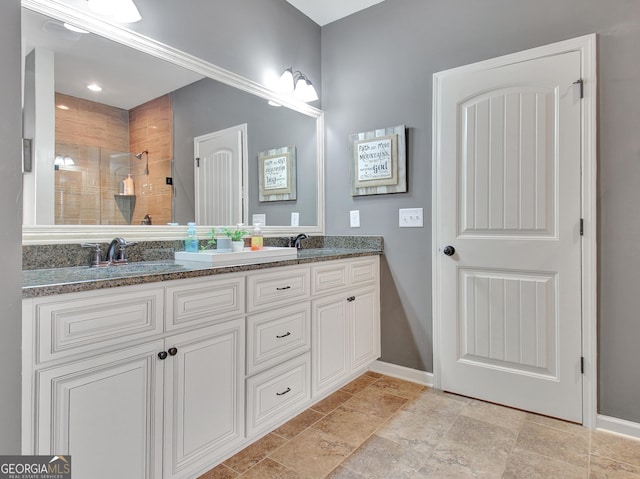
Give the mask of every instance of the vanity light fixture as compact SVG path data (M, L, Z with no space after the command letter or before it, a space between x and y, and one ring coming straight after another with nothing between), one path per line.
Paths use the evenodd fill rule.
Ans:
M105 17L108 19L118 23L133 23L141 20L141 16L133 0L87 0L88 8L92 11Z
M312 102L318 100L318 95L310 80L300 71L295 71L291 68L285 69L280 78L278 84L278 90L282 93L289 94L293 94L295 98L304 102Z
M54 166L71 166L75 165L75 164L74 160L70 157L68 156L64 157L59 155L57 155L54 160Z

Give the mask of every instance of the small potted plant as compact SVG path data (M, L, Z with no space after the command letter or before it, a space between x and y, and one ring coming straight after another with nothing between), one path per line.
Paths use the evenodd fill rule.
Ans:
M211 233L210 231L209 238L210 238L205 244L200 246L200 250L203 251L208 249L214 246L220 247L221 246L217 245L217 241L215 237L215 228L212 228Z
M235 229L223 228L223 232L227 237L231 239L232 243L232 251L236 252L238 251L242 251L244 247L243 237L248 234L248 231L244 230L242 224L238 224Z

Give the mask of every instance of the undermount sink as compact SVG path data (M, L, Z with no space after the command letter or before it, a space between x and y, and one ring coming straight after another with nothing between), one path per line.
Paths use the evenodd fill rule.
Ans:
M297 249L293 247L263 247L262 249L256 250L251 250L251 248L245 248L241 251L235 252L219 252L216 250L205 250L197 252L175 251L175 257L176 262L204 262L209 264L222 266L252 264L280 261L292 259L297 259Z

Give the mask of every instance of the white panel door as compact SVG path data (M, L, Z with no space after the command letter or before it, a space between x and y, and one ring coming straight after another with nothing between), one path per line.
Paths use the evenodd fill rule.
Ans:
M581 328L581 110L580 85L575 83L581 76L581 53L569 52L497 67L470 69L441 75L438 118L440 151L438 157L439 182L436 217L439 280L441 384L444 390L582 423Z
M194 152L196 159L194 176L195 180L195 208L196 216L195 221L202 225L232 225L242 222L242 167L246 153L246 124L230 128L194 138Z

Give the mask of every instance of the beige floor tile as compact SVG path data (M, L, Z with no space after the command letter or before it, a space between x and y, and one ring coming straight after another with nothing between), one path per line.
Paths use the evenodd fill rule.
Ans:
M443 443L461 445L478 451L482 451L490 455L503 456L507 456L516 443L517 433L511 430L480 420L460 415L456 420L444 437L442 442L437 446L438 450Z
M382 377L383 375L379 373L372 371L368 371L363 374L366 376L368 376L377 379Z
M519 449L515 449L510 456L505 473L503 474L502 479L547 479L551 478L558 479L587 479L588 473L588 468L578 466L539 455L535 453Z
M374 415L385 419L389 417L404 405L408 400L392 395L383 393L379 391L370 388L361 391L344 403L344 406L351 408L364 413Z
M406 403L403 409L417 414L422 414L430 416L439 415L454 417L458 416L468 402L459 400L456 396L441 394L431 389L422 392L412 400Z
M243 473L258 463L274 450L286 443L285 439L271 433L265 436L241 451L224 462L224 465L239 473Z
M587 467L588 463L588 439L584 437L529 421L525 421L518 437L517 444L518 448L582 467Z
M385 420L371 414L367 414L342 406L328 415L323 419L314 424L312 428L328 433L356 447L360 446Z
M348 469L356 472L368 479L406 479L411 478L413 474L420 466L423 460L423 455L410 448L401 445L385 438L373 436L353 453L342 465Z
M302 475L307 479L322 479L337 466L353 451L355 447L336 437L318 430L310 428L306 430L287 443L286 447L282 447L271 454L270 458Z
M198 479L234 479L238 477L238 473L233 471L223 464L220 464L206 473L198 477Z
M526 413L526 421L534 422L543 425L571 433L588 439L590 435L590 430L580 425L566 421L531 413Z
M370 386L372 389L376 389L386 393L402 397L407 399L411 399L417 396L422 390L424 386L421 385L386 376L381 378Z
M593 455L592 454L590 461L590 472L589 479L640 479L640 467Z
M640 466L640 440L635 439L611 433L600 431L594 431L591 437L591 453L600 457L604 457L636 466Z
M439 446L431 455L420 469L413 475L411 479L499 479L506 467L508 455L490 455L485 452L474 449L455 443L446 443Z
M338 466L334 471L325 478L327 479L366 479L364 476L341 466Z
M311 407L310 408L323 414L327 414L335 409L341 405L354 395L339 390L335 392Z
M362 375L344 386L340 390L351 394L355 394L365 389L378 380L379 379L366 375Z
M433 449L452 425L455 420L455 416L440 416L436 415L427 417L404 410L400 410L385 423L376 433L377 436L385 438L425 454L431 453Z
M467 406L461 410L461 415L475 418L512 430L519 433L527 414L526 412L476 400L470 400Z
M286 439L291 439L324 417L325 415L312 409L308 409L303 412L280 427L272 432Z
M238 479L306 479L305 475L301 475L290 469L268 458L266 458L250 470L238 477Z

